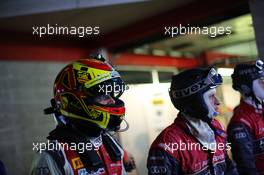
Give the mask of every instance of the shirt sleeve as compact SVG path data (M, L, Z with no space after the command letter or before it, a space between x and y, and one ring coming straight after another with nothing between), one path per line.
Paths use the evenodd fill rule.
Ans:
M235 164L229 157L227 153L226 156L225 160L226 164L226 168L225 175L239 175Z
M253 150L254 150L253 145L253 137L250 130L247 126L242 123L235 123L230 126L228 132L228 141L232 143L231 144L232 149L231 149L233 157L237 165L237 168L240 175L257 175L257 171L256 168L254 155Z
M63 175L63 174L59 168L58 168L57 164L50 154L46 153L48 152L44 152L42 153L38 153L35 157L32 164L30 172L30 175Z
M148 174L151 175L179 175L181 171L179 170L181 169L178 161L170 155L164 151L157 149L151 149L149 153L147 162Z

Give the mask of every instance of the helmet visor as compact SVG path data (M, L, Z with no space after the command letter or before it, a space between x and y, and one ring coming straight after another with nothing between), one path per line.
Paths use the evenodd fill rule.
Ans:
M211 68L208 73L207 78L206 76L206 81L210 87L210 88L214 88L222 84L223 80L222 81L222 76L213 68Z
M95 97L100 96L107 96L109 95L114 98L119 98L127 88L127 87L121 78L117 77L119 78L114 78L103 82L97 85L90 88L85 88L87 93L91 96Z

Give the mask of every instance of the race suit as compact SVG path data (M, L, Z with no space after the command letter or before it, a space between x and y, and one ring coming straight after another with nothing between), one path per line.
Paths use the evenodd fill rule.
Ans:
M50 140L49 144L60 145L60 147L51 147L54 149L47 149L42 152L37 154L33 162L31 170L31 175L115 175L123 175L127 174L124 167L123 161L124 151L118 143L112 136L107 133L101 134L98 138L94 139L90 139L84 138L80 139L75 135L68 131L68 129L62 128L56 128L51 134L48 138ZM80 149L80 145L81 145L85 149ZM79 144L84 142L85 144ZM73 145L79 145L78 147Z
M232 147L232 152L233 158L237 164L237 168L239 172L239 174L244 175L264 175L264 122L263 111L261 108L260 110L249 104L243 101L241 101L239 106L234 110L234 114L228 127L228 139L230 143L231 141Z
M222 144L222 148L216 149L215 151L205 150L198 146L200 144L196 138L191 134L188 128L185 120L179 115L172 124L162 131L152 144L149 153L147 165L149 175L164 175L162 174L171 175L186 175L184 174L193 175L237 175L236 169L234 165L227 155L226 147L226 134L223 128L217 120L213 120L211 124L214 128L216 144L218 145ZM195 145L197 147L193 147Z

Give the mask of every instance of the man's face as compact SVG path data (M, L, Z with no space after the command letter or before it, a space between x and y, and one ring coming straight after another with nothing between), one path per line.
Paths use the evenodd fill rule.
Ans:
M99 95L101 96L97 96L95 99L95 103L96 102L103 105L108 105L115 104L115 100L109 95Z
M209 98L209 102L211 103L213 107L216 112L219 112L219 108L220 102L217 96L216 95L216 90L211 94L210 94L208 98Z
M219 114L219 108L220 102L217 96L216 95L216 89L214 88L212 89L210 89L204 93L203 97L206 105L207 105L208 109L208 116L209 118L213 118L215 116Z
M264 100L264 77L262 77L253 81L253 91L256 97L260 100Z
M258 82L261 88L264 90L264 77L262 77L258 79Z

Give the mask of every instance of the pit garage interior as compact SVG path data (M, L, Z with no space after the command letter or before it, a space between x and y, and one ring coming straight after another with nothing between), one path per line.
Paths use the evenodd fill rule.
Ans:
M121 75L129 87L121 97L126 103L126 118L130 126L129 130L118 134L121 144L134 156L137 167L131 174L140 175L147 174L146 164L147 154L150 145L159 132L173 121L177 113L170 101L168 94L171 76L185 69L201 66L215 66L224 78L224 82L217 92L221 98L221 113L218 117L225 126L231 117L233 108L238 104L240 97L232 88L231 76L235 64L245 62L254 62L258 57L263 59L264 53L263 37L264 21L264 2L253 0L248 1L242 0L203 1L193 0L154 0L150 1L138 0L113 0L105 1L67 0L63 1L45 0L40 2L31 0L1 0L0 5L0 159L5 165L9 175L27 175L35 152L32 143L45 142L47 134L55 127L55 122L52 116L43 115L43 109L49 106L49 102L53 94L53 83L57 74L67 63L80 58L88 58L91 53L101 53L119 70ZM53 26L88 27L97 28L99 32L84 36L76 34L48 34L41 36L35 33L33 28L49 25ZM221 27L230 29L230 31L213 35L202 33L173 34L165 30L169 28L181 26L188 27Z

